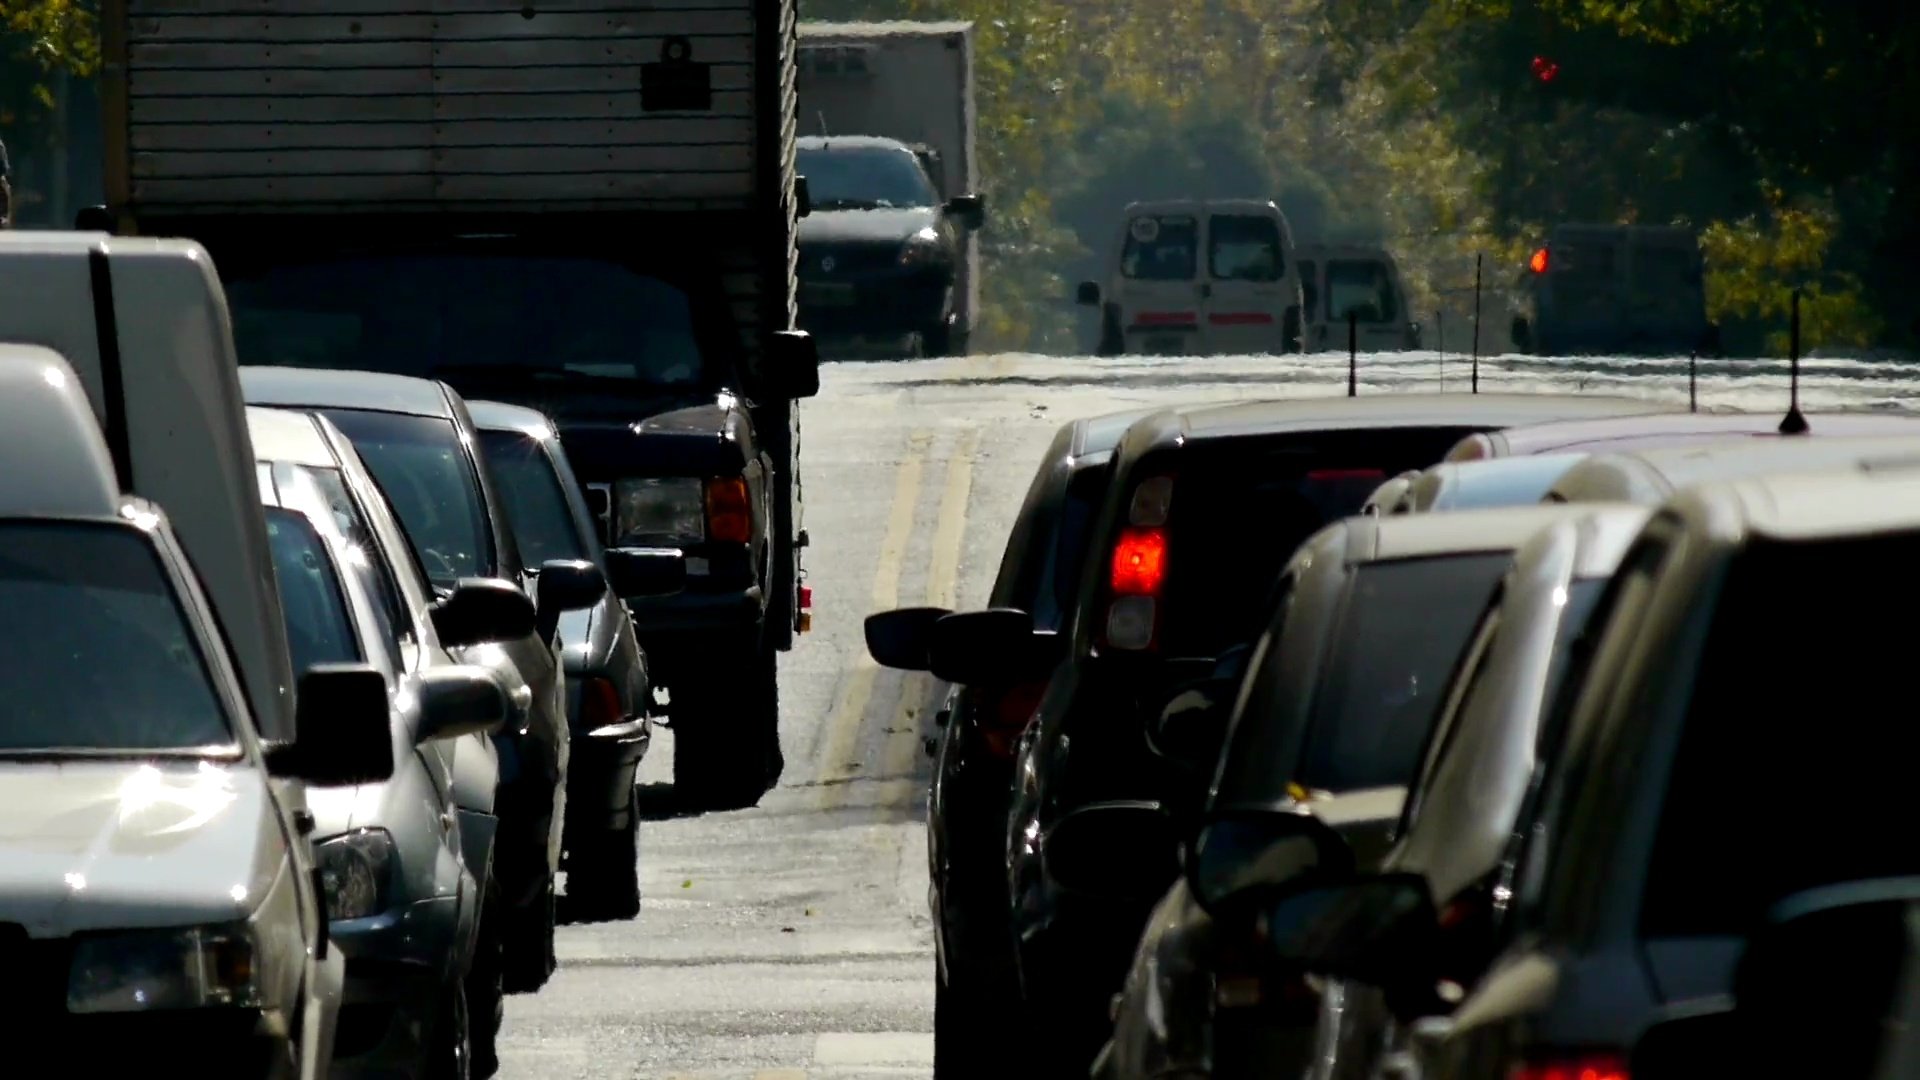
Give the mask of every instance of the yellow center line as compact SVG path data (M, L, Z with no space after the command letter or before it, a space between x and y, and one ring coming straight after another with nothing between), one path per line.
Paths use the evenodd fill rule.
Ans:
M916 510L925 453L933 435L922 430L910 437L908 450L897 471L895 489L873 579L871 612L885 611L897 607L901 573ZM855 656L842 697L827 722L827 736L820 762L819 778L824 781L843 780L857 773L860 764L855 758L866 709L872 694L878 667L863 647ZM845 803L844 784L831 784L820 789L823 809Z

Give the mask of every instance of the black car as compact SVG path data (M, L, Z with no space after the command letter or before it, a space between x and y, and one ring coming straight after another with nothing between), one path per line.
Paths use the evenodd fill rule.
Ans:
M248 404L319 411L350 439L400 521L436 592L446 595L473 579L486 579L533 595L535 574L523 561L499 491L478 458L479 438L464 402L450 387L432 381L364 372L242 367L241 382ZM530 992L545 984L556 964L553 941L562 820L560 814L570 754L558 635L535 633L471 649L452 650L458 660L487 665L506 674L516 713L494 738L500 761L494 875L500 889L503 984L508 993ZM586 579L576 568L550 565L539 572ZM538 621L549 628L555 621L549 614Z
M326 219L195 223L195 236L214 256L227 291L240 363L384 372L444 381L462 395L527 405L553 418L609 548L680 548L690 560L687 588L671 595L638 599L630 607L655 683L670 692L676 794L684 804L712 809L751 806L781 775L776 657L793 646L801 621L797 400L818 392L817 359L808 335L787 329L786 288L748 289L748 271L717 265L716 256L613 215L403 215Z
M955 282L966 248L966 232L982 228L985 208L979 195L964 194L944 201L913 148L901 141L873 136L806 136L797 140L797 171L807 179L811 211L799 224L799 324L823 341L914 339L925 357L965 354L965 336L955 332Z
M940 727L928 807L929 899L936 931L935 1075L940 1078L977 1076L995 1050L977 1037L980 1026L994 1023L1017 999L1017 984L1007 944L1010 928L1003 872L1007 807L1015 747L1046 684L1043 676L1009 687L953 685L935 722ZM1105 491L1110 452L1140 411L1072 421L1060 428L1042 460L1015 519L989 596L988 607L1029 612L1039 632L1056 635L1073 606L1094 514ZM933 622L949 613L943 609L909 608L869 616L866 630L874 657L887 666L924 671Z
M562 645L571 735L562 862L567 878L560 911L565 922L633 918L640 910L635 773L650 744L652 695L647 665L619 589L600 588L590 606L553 611ZM523 555L530 565L585 562L605 570L606 559L592 517L550 419L532 409L494 402L468 402L495 485L505 498L509 522ZM545 583L536 579L536 589L545 592Z

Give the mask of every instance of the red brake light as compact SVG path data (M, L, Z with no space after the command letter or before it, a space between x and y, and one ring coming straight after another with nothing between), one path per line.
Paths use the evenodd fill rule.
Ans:
M1128 527L1124 529L1113 551L1110 580L1114 594L1156 596L1163 586L1166 572L1167 544L1165 530L1161 528Z
M1509 1080L1630 1080L1625 1061L1617 1055L1603 1054L1532 1062L1516 1065L1509 1072Z
M751 506L749 493L745 480L738 477L708 479L705 488L705 500L707 520L707 535L709 540L732 543L745 543L750 541L752 534Z
M1543 83L1551 81L1558 73L1559 65L1551 59L1541 56L1537 56L1532 59L1531 67L1536 78Z
M1549 261L1548 250L1542 247L1533 253L1529 261L1530 269L1535 273L1544 273L1548 270Z
M618 691L609 680L602 678L590 678L581 685L581 729L589 732L599 728L625 722Z

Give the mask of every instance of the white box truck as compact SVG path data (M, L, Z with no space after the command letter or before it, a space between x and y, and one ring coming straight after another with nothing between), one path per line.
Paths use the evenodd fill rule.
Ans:
M658 684L671 689L677 784L694 804L747 805L779 777L775 653L790 648L805 618L801 609L795 401L818 390L812 341L793 329L795 228L806 198L794 171L796 0L560 0L102 0L106 206L92 216L118 232L193 237L210 251L227 289L240 363L371 370L441 379L467 397L529 404L551 415L611 546L680 548L697 569L683 594L631 601Z
M972 22L800 23L798 105L802 155L816 212L800 225L800 323L824 338L916 337L925 355L963 354L978 317L980 280L977 231L984 220L976 169ZM930 182L929 191L890 159L908 150Z

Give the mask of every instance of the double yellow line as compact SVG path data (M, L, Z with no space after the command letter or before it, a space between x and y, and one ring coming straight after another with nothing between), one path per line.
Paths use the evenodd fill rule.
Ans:
M848 802L850 782L859 778L900 779L911 775L920 746L921 729L926 718L914 710L911 716L897 715L924 702L931 686L927 675L907 677L892 714L878 718L880 727L894 729L884 738L877 770L870 771L860 746L880 669L862 647L855 658L835 708L827 721L820 773L822 808L840 808ZM974 458L979 442L979 429L965 429L950 450L933 538L925 604L952 608L957 601L959 564L962 556ZM897 470L887 526L880 547L872 587L870 612L900 607L900 585L913 532L927 453L934 433L922 430L911 435L906 453Z

